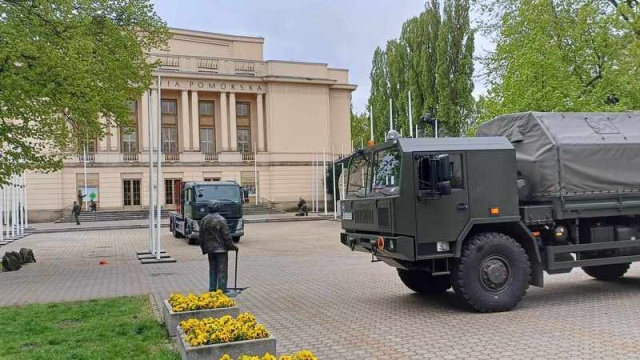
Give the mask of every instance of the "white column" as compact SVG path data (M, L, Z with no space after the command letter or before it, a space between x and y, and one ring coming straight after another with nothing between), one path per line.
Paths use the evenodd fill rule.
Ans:
M142 96L140 100L141 117L138 123L138 137L141 141L142 146L140 147L138 151L148 151L149 147L149 139L147 135L149 131L149 109L148 111L149 103L149 92L145 91Z
M192 132L191 136L192 144L192 150L198 152L196 151L200 151L199 142L199 100L197 91L191 91L191 126Z
M225 92L221 92L220 95L221 120L221 129L222 151L229 151L229 145L228 130L229 128L227 112L227 100Z
M230 134L229 132L230 150L233 151L237 151L237 129L236 108L236 104L235 93L230 93L229 98L229 122Z
M265 150L264 137L264 113L263 98L263 94L259 93L261 94L257 94L257 122L258 150L263 151Z
M5 226L4 228L5 214L5 204L6 200L5 193L5 189L4 187L0 187L0 242L4 241L4 234Z
M150 119L149 123L151 127L151 131L155 134L157 133L158 124L159 124L158 120L161 119L160 107L155 104L159 104L158 93L156 89L151 89L151 102L154 113ZM149 145L153 148L153 149L157 151L156 142L158 141L155 141Z
M25 228L28 228L28 214L27 195L27 189L26 174L27 173L23 174L24 195L24 220Z
M182 133L182 147L183 151L191 151L190 140L190 135L191 135L189 123L190 123L189 110L189 99L187 90L181 90L181 120L180 125Z
M17 234L16 235L17 223L17 195L17 191L15 177L13 174L11 177L11 212L12 212L11 217L11 234L12 238L15 238Z

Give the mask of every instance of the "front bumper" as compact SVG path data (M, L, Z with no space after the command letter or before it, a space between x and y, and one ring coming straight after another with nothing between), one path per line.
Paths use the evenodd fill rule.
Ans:
M369 234L342 232L340 238L341 243L348 247L353 251L357 251L369 253L381 258L391 258L400 260L415 261L415 241L413 237L399 236L386 236L373 234ZM378 245L379 241L384 241L384 246L380 249Z

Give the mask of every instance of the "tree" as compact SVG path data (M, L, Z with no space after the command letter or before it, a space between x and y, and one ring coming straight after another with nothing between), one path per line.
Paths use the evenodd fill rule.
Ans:
M469 0L444 0L444 18L442 17L439 0L430 0L420 15L408 20L403 24L400 38L388 41L385 50L377 48L374 53L370 77L371 81L371 92L368 105L374 116L375 141L382 141L389 128L389 98L392 102L394 128L406 136L410 133L408 97L411 91L412 115L415 127L420 116L429 113L440 119L443 132L453 136L458 136L465 130L468 117L473 113L474 103L472 95L473 87L473 52L474 35L469 23Z
M639 38L633 14L637 14L637 2L629 1L623 6L614 1L596 0L528 0L524 1L496 0L487 2L500 12L499 23L487 23L484 30L495 34L496 50L484 59L488 75L489 91L479 118L481 122L501 114L524 111L614 111L638 109L640 105L640 89L637 64L637 59L640 54Z
M147 61L147 53L153 49L164 47L169 37L165 23L155 14L149 0L0 0L0 142L2 146L0 154L0 184L6 183L11 174L19 174L26 170L53 171L60 169L65 155L78 150L85 141L103 137L109 126L126 126L129 121L130 103L141 95L151 84L153 68L157 65ZM100 115L105 119L104 124L99 121Z

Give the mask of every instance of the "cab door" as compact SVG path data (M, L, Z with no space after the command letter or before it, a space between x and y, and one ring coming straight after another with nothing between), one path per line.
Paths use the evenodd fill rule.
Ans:
M449 155L450 179L451 190L449 194L441 194L428 199L416 199L416 228L417 232L416 251L417 257L431 255L453 251L453 243L466 225L470 218L469 201L465 159L464 153L458 152L449 152L434 154L422 154L415 157L416 195L422 190L429 189L435 185L430 171L421 168L420 163L423 156L442 155Z

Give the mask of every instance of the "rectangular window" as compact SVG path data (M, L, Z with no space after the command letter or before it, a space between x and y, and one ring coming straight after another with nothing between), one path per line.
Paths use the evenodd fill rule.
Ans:
M177 128L173 127L162 127L162 152L165 153L175 154L178 153L177 136Z
M168 100L164 99L161 101L161 105L162 115L176 115L177 113L177 100Z
M250 115L250 103L248 102L237 102L236 105L236 116L239 117L249 117Z
M129 104L130 117L132 118L136 118L137 110L137 101L130 101Z
M451 173L452 176L450 182L452 189L464 189L462 159L462 154L454 154L450 155L450 159Z
M140 195L140 180L123 180L123 206L141 206Z
M165 194L165 205L175 205L179 204L179 195L177 189L182 181L179 179L165 179L165 186L164 190Z
M399 148L395 147L382 150L375 153L373 165L373 170L372 193L382 193L386 195L397 194L399 190L400 182L401 156Z
M214 133L213 128L200 128L200 148L202 153L207 154L214 154L215 150Z
M220 181L220 178L219 177L216 177L212 178L204 178L204 181L207 182L215 182Z
M237 131L237 135L238 151L242 153L249 153L252 151L251 148L251 144L250 140L251 138L250 133L250 129L248 128L238 128Z
M134 127L122 128L122 153L137 153L137 129Z
M202 116L214 116L214 102L212 101L199 101L199 115Z

